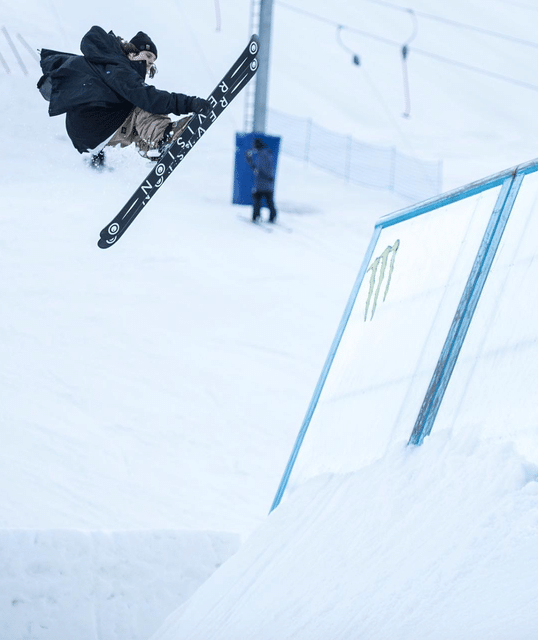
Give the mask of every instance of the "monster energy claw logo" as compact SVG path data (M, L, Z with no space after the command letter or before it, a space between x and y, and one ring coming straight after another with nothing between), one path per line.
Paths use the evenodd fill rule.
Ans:
M385 278L389 257L392 253L388 275L383 298L383 302L386 299L390 285L395 262L396 255L401 241L397 240L392 246L388 246L379 257L376 258L367 271L371 272L369 290L366 304L364 320L367 321L368 311L373 300L370 320L372 320L376 309L379 296L383 282Z

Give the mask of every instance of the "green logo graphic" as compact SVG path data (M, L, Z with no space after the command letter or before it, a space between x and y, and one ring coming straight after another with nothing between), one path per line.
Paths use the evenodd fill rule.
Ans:
M383 282L385 278L389 256L391 256L391 260L383 298L385 302L390 285L395 262L396 254L400 245L400 241L396 240L392 246L388 246L379 257L376 258L369 268L366 273L371 272L369 290L366 304L364 320L367 321L368 313L373 298L370 320L372 320L376 309L379 296Z

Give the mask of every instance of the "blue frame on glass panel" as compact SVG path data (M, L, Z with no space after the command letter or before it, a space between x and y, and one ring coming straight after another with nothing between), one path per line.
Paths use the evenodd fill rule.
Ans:
M304 419L276 494L270 511L274 510L280 502L286 488L298 454L309 426L323 388L345 330L361 285L369 264L380 233L381 229L376 228L367 250L341 320L331 346L323 368L315 389Z
M409 444L420 445L426 436L430 434L471 322L515 202L525 176L538 170L538 161L535 160L503 173L503 186L487 228L442 351L409 440Z
M409 440L409 444L420 445L431 431L456 363L490 269L523 178L522 173L505 179L487 227L446 339Z
M538 171L538 159L502 172L381 218L374 228L374 233L357 277L303 422L273 502L271 512L279 505L285 491L294 466L346 327L381 231L386 228L496 187L502 186L459 305L408 444L420 444L431 430L466 334L518 192L525 175Z

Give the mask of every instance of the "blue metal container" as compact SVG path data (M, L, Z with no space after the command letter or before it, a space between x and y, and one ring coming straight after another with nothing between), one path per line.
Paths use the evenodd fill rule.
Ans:
M259 138L271 149L275 165L275 176L277 172L278 160L281 138L277 136L273 136L252 132L250 133L236 133L236 143L234 177L233 190L233 204L247 205L252 206L252 190L254 182L254 174L246 159L246 151L253 149L253 143L255 138Z

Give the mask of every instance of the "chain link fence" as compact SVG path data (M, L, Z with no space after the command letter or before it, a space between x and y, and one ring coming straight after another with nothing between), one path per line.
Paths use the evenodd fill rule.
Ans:
M394 148L384 148L359 142L351 137L332 132L314 123L311 119L292 116L273 110L268 111L268 134L281 136L281 152L307 162L332 173L350 182L376 188L392 191L414 202L425 200L439 194L442 189L442 162L422 161L400 153Z

